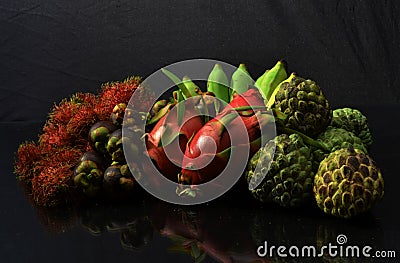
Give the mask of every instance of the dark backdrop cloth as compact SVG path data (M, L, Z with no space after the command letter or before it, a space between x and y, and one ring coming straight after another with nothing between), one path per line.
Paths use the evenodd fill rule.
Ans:
M348 106L361 107L399 104L400 99L399 78L400 45L399 36L399 5L392 1L287 1L192 1L108 1L101 0L51 1L8 0L0 2L0 121L43 121L53 104L77 91L94 92L100 88L101 83L123 79L131 75L147 76L161 67L181 60L197 58L211 58L234 64L245 63L254 79L279 59L287 59L290 70L318 82L325 92L333 107Z

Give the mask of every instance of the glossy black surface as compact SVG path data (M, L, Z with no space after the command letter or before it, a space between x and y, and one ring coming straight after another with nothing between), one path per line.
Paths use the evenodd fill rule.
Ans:
M122 204L113 204L102 202L82 205L78 207L63 208L50 210L33 206L25 194L22 186L18 184L12 172L14 154L19 143L29 138L34 139L39 131L42 123L4 123L0 125L1 135L3 139L0 163L2 178L0 189L1 202L0 211L1 217L0 248L1 262L194 262L194 258L189 254L191 250L198 248L198 257L205 256L204 262L251 262L257 259L256 248L265 241L278 245L302 245L335 243L337 234L346 234L349 244L362 245L369 245L378 250L395 250L400 254L400 228L398 224L398 186L400 182L397 166L400 158L398 132L400 120L399 107L371 107L363 110L369 119L374 137L374 143L371 154L381 168L385 181L385 196L381 203L369 213L350 220L336 219L325 215L315 207L298 210L288 210L260 204L247 195L239 185L222 197L207 204L185 207L176 206L159 201L147 195L141 195ZM392 260L362 259L362 262L397 262ZM354 259L342 259L338 262L359 262ZM297 259L291 262L301 262L306 261Z

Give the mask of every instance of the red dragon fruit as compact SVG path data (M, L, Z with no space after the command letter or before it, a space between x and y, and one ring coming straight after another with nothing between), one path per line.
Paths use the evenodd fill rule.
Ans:
M249 146L250 152L250 157L260 148L261 140L261 128L270 123L274 122L273 116L269 114L262 114L261 110L266 108L261 94L255 89L250 89L241 95L235 94L232 101L216 117L205 124L195 135L186 148L185 155L182 162L182 172L179 177L178 183L195 185L209 181L217 176L224 170L229 160L231 150L235 147L237 153ZM244 125L247 132L248 138L242 134L243 131L239 127ZM239 138L239 141L232 145L230 136L235 138ZM248 109L253 106L253 110ZM231 134L227 132L229 130Z
M179 128L176 111L170 111L158 121L150 133L146 137L147 154L156 165L159 171L167 178L173 181L177 181L177 176L180 170L179 164L181 163L183 154L185 151L186 145L190 139L204 124L201 118L195 110L194 104L196 100L190 100L184 104L186 104L186 110L183 117L182 126ZM162 141L163 136L166 141ZM168 152L168 157L166 153L166 152Z

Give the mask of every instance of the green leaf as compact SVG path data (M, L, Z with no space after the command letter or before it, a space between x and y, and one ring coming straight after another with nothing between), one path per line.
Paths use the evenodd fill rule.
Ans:
M221 159L226 159L228 155L229 157L230 155L232 151L232 150L236 148L235 146L230 146L232 147L229 147L226 149L216 154L215 155L216 158Z
M280 83L287 78L286 66L286 62L282 61L278 61L275 66L270 69L265 75L262 79L261 83L258 83L258 87L264 99L269 100L271 96L271 95L275 89L279 84Z
M261 88L261 84L266 74L268 73L269 69L268 69L256 80L255 85L259 90Z
M184 117L185 111L185 105L184 103L180 103L184 101L183 95L181 90L178 90L178 98L177 111L177 115L178 125L179 127L183 124L182 123Z
M199 94L195 91L200 89L189 77L185 76L184 75L183 80L182 78L183 83L191 95L193 98L193 96L197 96Z
M188 148L190 143L193 139L195 135L195 133L193 133L190 138L189 138L187 143L186 144L186 148Z
M232 74L231 81L231 97L231 101L234 93L241 94L247 91L249 87L249 86L254 84L254 82L250 76L250 75L245 65L246 64L240 64L236 71Z
M198 258L200 255L200 251L196 243L194 242L191 244L192 254L195 258Z
M207 255L204 251L199 257L195 259L195 263L200 263L204 261L206 257L206 255Z
M169 71L163 68L161 70L167 77L171 79L174 83L184 95L187 98L191 97L191 94L184 84L176 75Z
M230 99L230 90L228 80L226 75L221 65L217 63L215 65L208 78L207 85L207 90L213 93L214 93L215 97L222 100L227 103L229 103Z
M183 136L183 133L178 132L174 132L170 127L168 124L166 124L165 129L159 142L158 147L164 147L168 145L174 141L178 136L182 134Z
M194 241L191 245L192 253L191 253L195 261L193 262L198 263L199 263L203 262L206 256L206 253L201 251L198 247L197 243L195 242Z
M206 124L209 120L209 113L208 108L206 104L205 100L203 96L201 96L200 95L201 99L205 113L203 114L205 114L204 121Z
M191 252L187 251L189 250L185 248L178 244L179 245L174 245L170 247L167 249L169 252L180 253L184 254L188 254Z

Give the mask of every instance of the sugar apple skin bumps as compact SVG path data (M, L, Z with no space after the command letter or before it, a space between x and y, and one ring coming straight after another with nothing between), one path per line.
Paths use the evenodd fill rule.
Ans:
M308 79L306 80L295 75L288 81L282 82L275 96L275 108L287 115L284 125L288 128L296 130L309 136L314 137L325 130L330 123L332 118L332 111L326 98L322 92L321 88L313 81Z
M353 133L362 140L363 144L368 148L372 145L373 139L369 128L367 118L359 110L351 108L342 108L340 109L335 109L333 112L333 118L332 116L331 126L344 129Z
M368 155L367 149L360 138L359 138L351 132L341 128L331 127L333 126L328 126L326 130L317 136L317 140L327 146L330 151L328 153L318 148L312 147L313 151L314 163L314 170L317 171L319 167L321 161L327 157L329 153L338 150L338 149L349 148L349 147L357 149Z
M322 209L325 213L344 218L349 218L366 211L370 209L381 200L384 194L384 182L380 171L375 162L367 155L357 149L349 148L347 149L340 149L332 153L321 162L319 169L315 177L313 190L318 207Z
M263 169L256 171L256 167L259 160L262 166L272 160L270 167L265 177L257 187L251 191L255 198L263 202L274 202L284 207L298 207L310 201L312 197L312 184L314 176L312 168L312 153L310 148L304 144L299 135L295 134L288 135L282 134L270 141L253 156L249 163L246 178L250 188L254 188L251 182L259 182Z

